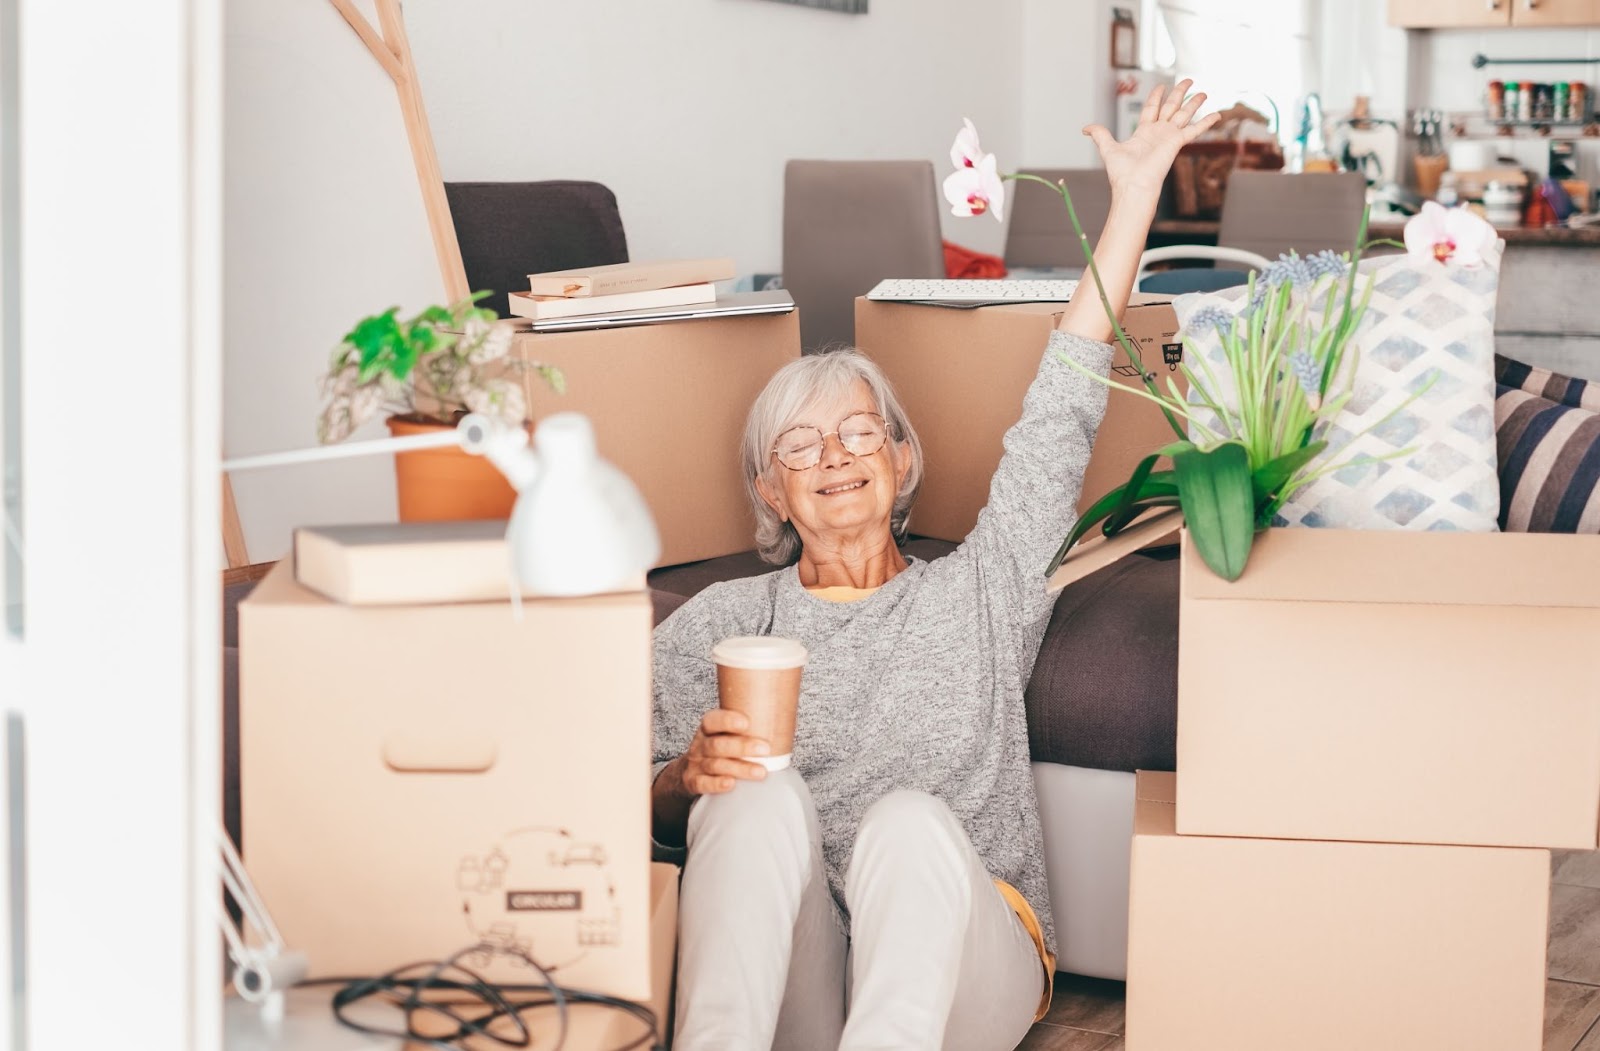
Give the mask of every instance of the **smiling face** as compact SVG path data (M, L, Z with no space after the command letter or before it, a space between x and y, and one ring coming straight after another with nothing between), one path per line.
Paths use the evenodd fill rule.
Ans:
M892 544L891 516L896 496L910 466L910 459L892 438L870 455L851 454L835 432L853 414L880 412L865 381L857 380L843 397L814 402L785 428L809 426L825 434L821 456L816 465L796 471L781 465L775 455L769 456L767 473L756 481L761 498L784 520L792 523L805 547L835 549L864 542ZM859 419L846 424L847 432L859 423Z

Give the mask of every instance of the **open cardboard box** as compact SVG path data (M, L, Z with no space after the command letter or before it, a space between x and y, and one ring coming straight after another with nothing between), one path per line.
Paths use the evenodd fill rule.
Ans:
M559 411L581 411L593 421L599 453L629 476L646 499L663 542L659 565L672 565L747 551L754 547L754 522L739 465L744 424L756 397L777 370L800 356L798 313L772 315L719 317L616 328L553 333L522 332L513 339L513 356L559 366L568 381L566 394L555 395L531 372L524 373L525 391L535 420Z
M1128 1051L1186 1051L1224 1046L1232 1051L1344 1051L1355 1048L1390 1048L1414 1051L1537 1051L1542 1045L1550 855L1544 850L1224 838L1176 834L1173 803L1190 792L1187 769L1178 774L1139 772L1131 864L1126 1039ZM1257 795L1296 797L1305 778L1253 772Z
M883 369L893 385L924 445L925 479L911 518L911 532L952 542L963 541L988 501L990 484L1003 452L1002 437L1021 416L1023 396L1039 369L1051 331L1064 303L1025 303L957 309L926 304L882 302L859 298L856 302L856 343ZM1126 481L1141 458L1176 438L1158 407L1147 400L1112 390L1085 476L1080 510ZM1137 294L1121 320L1126 332L1137 344L1145 367L1156 372L1163 387L1169 375L1183 389L1185 384L1175 365L1182 355L1171 299ZM1119 346L1110 377L1123 386L1140 387L1138 372Z
M1186 834L1593 849L1600 818L1600 536L1272 529L1258 535L1245 573L1231 585L1207 569L1185 536L1181 574L1178 763L1182 778L1176 828Z

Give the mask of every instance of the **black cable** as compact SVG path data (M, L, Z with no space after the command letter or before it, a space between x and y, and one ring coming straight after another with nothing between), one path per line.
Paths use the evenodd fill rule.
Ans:
M481 944L462 949L445 960L411 963L375 977L315 979L302 985L339 985L332 1002L333 1015L342 1025L362 1033L412 1041L443 1051L460 1051L460 1041L472 1037L506 1048L534 1048L533 1035L522 1012L554 1007L558 1014L558 1035L551 1051L561 1051L568 1035L568 1004L593 1004L630 1014L645 1025L645 1034L611 1051L630 1051L647 1046L656 1051L664 1049L653 1010L639 1004L603 994L564 988L555 982L547 970L521 950ZM530 966L542 979L540 983L514 984L491 983L459 961L473 954L510 956ZM382 1028L357 1021L347 1013L350 1007L379 996L403 1013L404 1028ZM425 1031L417 1026L418 1017L444 1021L454 1028L442 1034L435 1024ZM533 998L515 999L516 994L533 994Z

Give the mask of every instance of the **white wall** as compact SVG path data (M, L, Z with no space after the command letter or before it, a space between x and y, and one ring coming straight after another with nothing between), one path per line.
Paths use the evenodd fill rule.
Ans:
M1138 0L1024 0L1023 75L1021 106L1022 161L1029 167L1099 167L1098 156L1091 142L1082 135L1082 128L1091 122L1111 125L1115 74L1109 67L1111 8L1118 5L1138 11Z
M1327 114L1350 113L1357 95L1369 97L1372 115L1404 122L1406 109L1408 58L1406 31L1386 24L1387 0L1326 0L1321 4L1320 29L1316 41L1319 53L1318 72L1314 88L1319 91Z
M633 257L732 254L741 273L777 271L780 262L783 165L788 158L929 158L942 180L953 134L969 116L1005 169L1044 163L1087 163L1091 155L1075 142L1083 123L1109 117L1109 96L1107 0L872 0L870 15L853 16L758 0L605 0L563 5L525 0L410 0L406 20L446 180L580 178L602 181L617 193ZM946 216L945 237L981 250L999 252L1004 229L988 219L958 220Z
M360 318L398 304L405 316L445 296L396 91L391 80L328 0L228 0L226 34L226 161L224 446L229 458L314 446L321 401L318 386L333 348ZM392 520L396 513L392 458L383 456L235 473L232 480L250 557L255 561L276 560L287 552L294 526ZM376 420L358 432L357 438L381 437L387 432ZM356 3L376 25L369 0Z

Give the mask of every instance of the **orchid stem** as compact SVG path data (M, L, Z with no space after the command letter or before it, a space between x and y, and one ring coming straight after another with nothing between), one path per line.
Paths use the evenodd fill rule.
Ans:
M1101 303L1111 325L1116 340L1138 370L1141 381L1151 396L1162 408L1163 414L1179 439L1186 439L1188 435L1160 395L1152 373L1144 367L1137 345L1128 338L1109 302L1086 234L1076 213L1070 194L1063 180L1055 182L1027 173L1014 173L1002 176L1003 179L1034 182L1050 187L1061 196L1066 206L1071 224L1077 236Z

